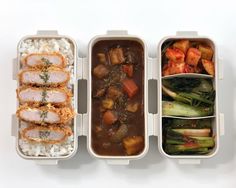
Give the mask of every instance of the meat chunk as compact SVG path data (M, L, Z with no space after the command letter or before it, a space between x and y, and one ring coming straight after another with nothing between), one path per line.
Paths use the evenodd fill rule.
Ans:
M167 54L165 54L168 59L176 63L183 63L185 58L185 54L180 50L176 48L176 49L167 48L166 53Z
M115 49L111 49L109 52L110 60L113 65L120 64L122 64L125 60L122 48L113 48Z
M57 125L43 126L32 125L28 127L24 129L23 128L22 135L21 133L23 139L25 139L31 142L43 143L50 144L56 144L64 142L68 137L69 135L70 137L73 133L70 127L68 126L59 126Z
M189 40L182 40L175 42L173 45L173 47L178 49L181 50L185 55L186 53L189 48L190 44Z
M93 73L97 78L101 79L105 77L109 74L109 72L108 68L105 68L107 67L101 64L98 65L94 68Z
M33 68L37 67L39 68L44 67L55 66L53 67L65 68L66 64L66 61L64 57L59 53L34 53L27 55L24 59L22 63L27 66Z
M199 61L201 57L201 52L196 48L189 48L188 52L187 53L186 59L186 63L190 65L195 67L197 66Z
M99 60L100 63L105 64L106 62L106 57L104 53L98 53L97 56Z
M202 45L200 44L198 48L201 53L201 58L204 59L211 61L212 60L213 52L212 48L208 46L204 45Z
M103 123L106 125L111 125L115 123L118 119L118 117L116 113L113 111L110 110L106 111L103 115Z
M123 124L122 124L115 133L111 136L110 140L115 143L117 143L121 142L123 138L127 135L128 131L128 129L127 125Z
M123 95L122 91L118 88L114 86L110 86L107 91L107 97L113 99L113 100L117 100L119 98Z
M24 85L41 86L49 86L51 87L64 86L68 83L70 79L70 75L69 71L57 68L50 68L43 70L45 69L40 70L36 69L30 69L24 70L19 73L19 77L20 83Z
M204 60L203 58L202 63L202 64L204 68L208 74L214 76L215 72L214 63L212 61Z
M130 155L134 155L139 153L143 150L144 146L144 140L142 136L132 136L128 137L125 137L127 138L123 139L123 145L125 149L127 154Z

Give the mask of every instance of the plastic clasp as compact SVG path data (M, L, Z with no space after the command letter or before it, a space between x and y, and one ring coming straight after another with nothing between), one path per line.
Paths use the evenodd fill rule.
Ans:
M12 136L16 137L17 135L17 122L18 120L16 114L13 114L12 117L11 124L12 122L11 127L11 136Z
M224 119L224 114L222 113L220 113L219 118L219 124L220 128L219 126L220 132L220 136L224 136L225 132Z
M178 160L179 164L188 165L197 165L201 164L201 160L199 159L180 159Z
M17 60L16 58L12 60L12 78L13 80L17 80L18 69Z
M115 160L106 160L107 164L112 165L129 165L129 162L131 161L127 160L117 160L113 159Z
M218 59L218 66L219 64L218 69L219 67L218 72L219 76L219 80L223 80L224 76L224 74L223 67L224 69L223 64L222 60L223 62L223 60L220 56Z
M37 33L37 35L58 35L58 31L56 30L38 30Z
M128 31L126 30L107 30L107 34L110 35L128 35Z
M37 160L34 162L38 165L46 166L50 166L57 165L58 164L58 160Z
M184 37L188 36L190 37L193 36L198 36L198 32L196 31L177 31L176 34L178 36L186 36Z

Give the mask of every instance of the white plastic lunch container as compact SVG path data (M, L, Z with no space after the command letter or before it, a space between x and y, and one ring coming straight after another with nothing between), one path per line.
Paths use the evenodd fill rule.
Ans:
M204 155L170 155L166 154L162 147L162 118L167 116L162 116L162 89L158 89L158 115L154 121L157 126L158 124L158 147L160 152L166 157L179 160L179 163L186 164L199 164L201 159L211 158L211 157L215 156L219 149L220 140L220 136L224 135L224 115L219 112L218 102L219 104L218 92L219 94L218 81L223 78L223 74L222 69L220 66L220 62L218 56L217 49L216 45L213 40L208 37L199 36L197 32L177 32L176 36L171 36L163 38L160 42L158 48L158 68L154 68L153 70L158 70L158 72L154 72L154 76L158 81L157 88L161 88L163 79L173 78L180 77L205 78L210 78L213 82L213 86L216 92L215 101L214 114L213 116L188 118L178 117L173 118L186 119L203 119L207 118L212 119L213 133L215 136L215 146L212 152L208 154ZM194 74L196 73L188 74L180 74L167 76L163 77L162 74L162 53L161 48L164 42L176 40L179 39L186 39L196 41L203 42L209 45L214 51L213 61L215 64L215 76Z
M58 35L56 31L39 31L36 35L24 37L19 43L18 47L23 40L32 38L67 38L73 44L74 52L74 107L76 112L81 104L86 106L87 110L78 113L74 119L74 143L75 145L73 153L69 156L56 158L50 157L29 157L24 155L20 150L18 142L19 138L19 122L15 115L12 116L12 135L16 137L16 146L17 152L22 158L35 161L39 164L57 164L58 160L69 159L76 153L78 144L77 141L77 137L82 136L87 136L87 147L88 151L93 157L107 161L108 164L117 165L128 165L131 160L141 159L148 152L149 144L149 136L156 136L158 141L158 147L160 152L166 157L178 160L180 164L199 164L201 159L211 158L216 154L219 149L220 136L224 135L224 115L218 111L218 80L223 78L222 68L221 68L219 59L217 55L216 43L207 37L198 36L197 32L177 32L177 35L162 39L157 50L157 58L148 58L148 51L145 42L137 36L129 35L127 31L117 30L114 31L109 31L104 35L98 35L91 40L88 47L88 57L83 58L78 57L76 43L71 39L65 36ZM92 75L91 77L92 67L92 50L95 43L99 41L103 41L105 40L126 40L137 41L143 46L144 52L144 109L145 113L144 117L145 121L144 133L145 137L145 148L141 154L133 156L102 156L95 153L92 148L91 131L92 133L91 117L92 119L91 108L92 87L91 83ZM167 78L162 78L161 67L161 47L164 42L168 40L174 40L178 39L187 39L207 42L214 50L214 55L213 60L215 63L215 78L207 75L199 75L193 74L189 76L199 77L212 78L216 92L215 107L215 115L209 118L214 119L213 126L213 133L214 131L216 145L214 150L209 155L189 155L185 156L171 155L166 154L162 148L162 106L161 104L162 92L161 88L162 80ZM13 78L17 81L16 76L20 66L19 51L18 52L18 57L13 62ZM148 108L150 103L152 103L151 99L155 99L157 102L156 104L157 112L149 112ZM87 87L79 88L78 83L79 80L87 81ZM155 88L150 88L152 84L148 84L151 80L156 82ZM78 100L78 96L80 93L84 93L84 98ZM189 75L173 75L168 77L184 76L185 77Z
M17 77L18 73L21 68L20 57L20 53L19 49L22 42L28 39L60 39L64 38L68 40L70 42L74 57L74 66L72 79L73 91L74 100L73 101L73 107L75 111L76 115L73 120L73 131L74 137L73 150L69 155L58 157L39 157L27 156L24 154L19 146L19 135L20 137L19 131L20 123L21 123L18 119L15 114L12 116L12 136L16 136L16 150L19 156L23 158L28 160L32 160L39 164L52 165L53 165L57 164L59 160L63 160L68 159L75 155L77 151L78 146L78 142L77 138L78 134L78 127L81 123L81 118L77 113L77 107L78 109L77 102L77 94L78 96L77 88L78 86L77 81L82 75L82 66L77 64L78 57L77 46L74 40L66 36L58 35L57 31L38 31L36 35L28 36L22 38L18 44L17 51L17 58L13 60L13 79L18 81L17 82L17 87L19 87L19 81ZM19 107L19 103L17 101L17 108Z

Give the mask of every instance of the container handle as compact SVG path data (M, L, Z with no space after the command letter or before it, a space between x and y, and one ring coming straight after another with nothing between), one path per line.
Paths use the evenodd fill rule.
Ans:
M77 135L82 136L83 134L83 125L82 118L82 114L77 114L76 117L76 123L77 131Z
M83 59L85 58L81 58L79 56L77 60L78 64L77 66L76 69L77 67L76 72L76 79L79 80L77 79L82 79L83 77Z
M195 36L193 37L198 36L198 32L196 31L177 31L176 34L178 36L186 36L188 37Z
M46 166L50 166L57 165L58 164L58 160L35 160L35 162L37 165Z
M58 31L56 30L38 30L37 33L37 35L58 35Z
M179 164L184 165L200 165L201 164L201 160L199 159L179 159L178 162Z
M17 131L16 126L17 128L17 122L18 120L16 114L13 114L11 118L11 136L12 136L16 137L17 135Z
M148 134L149 136L153 136L154 134L154 125L153 118L153 114L149 113L148 113L147 117L148 115Z
M158 132L159 128L158 130L159 124L159 114L157 113L158 114L154 114L153 117L153 134L154 136L158 136Z
M88 128L89 124L88 119L89 121L88 117L89 119L88 114L89 113L83 114L82 117L82 125L81 129L82 127L81 132L79 135L83 136L87 136L88 134Z
M12 61L12 78L13 80L17 80L18 69L17 60L15 57Z
M148 58L148 97L148 135L151 136L157 136L157 125L155 120L154 119L156 116L157 118L157 105L158 101L157 100L156 102L158 93L157 91L158 87L158 83L157 81L158 77L158 73L157 58Z
M110 165L129 165L129 162L131 161L127 160L106 160L107 164Z
M107 35L128 35L128 31L126 30L107 30Z
M224 69L223 65L222 60L223 62L223 58L219 57L218 59L219 67L218 65L219 70L218 68L219 78L219 80L223 80L224 76L224 74L223 67Z
M224 120L224 114L222 113L220 113L219 120L220 124L219 122L220 128L220 136L224 136L225 135L225 131Z

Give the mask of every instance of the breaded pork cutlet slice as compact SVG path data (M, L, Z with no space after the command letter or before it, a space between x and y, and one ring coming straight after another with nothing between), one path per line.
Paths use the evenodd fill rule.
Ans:
M52 52L54 53L32 53L23 58L21 62L22 64L23 65L32 68L38 68L47 67L51 66L61 68L65 68L67 64L66 60L63 55L57 52Z
M48 144L56 144L64 142L67 138L73 134L72 130L70 126L63 125L57 126L59 125L42 126L31 124L26 128L22 130L21 135L22 138L31 142L41 143Z
M72 93L66 88L65 87L61 88L49 88L41 87L39 88L37 87L23 86L18 89L17 90L17 97L21 105L26 103L35 106L44 105L49 103L55 106L60 107L66 106L70 105L71 101Z
M24 106L19 107L16 114L17 114L18 118L26 122L44 125L47 124L64 124L68 122L74 117L75 113L71 107L56 108L50 105L40 107L36 108L37 107L31 107L27 105L22 105Z
M60 69L61 68L49 67L51 68L41 69L30 69L22 70L19 74L19 80L21 85L38 86L43 87L41 86L48 87L53 87L66 86L70 79L70 72L66 70Z

